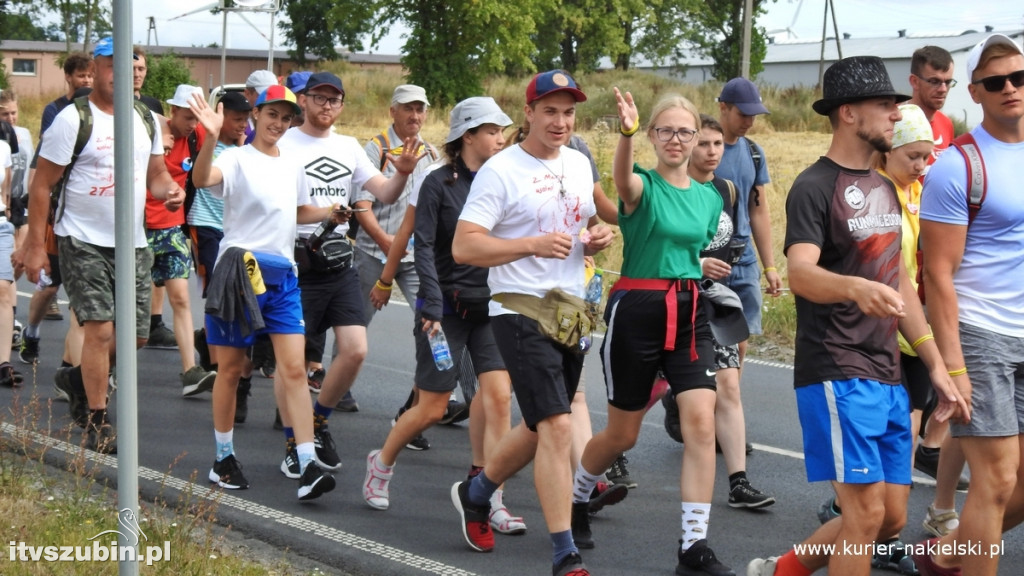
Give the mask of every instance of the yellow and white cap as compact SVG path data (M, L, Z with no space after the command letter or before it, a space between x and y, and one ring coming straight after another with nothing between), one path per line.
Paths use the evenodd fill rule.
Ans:
M930 123L921 108L913 104L900 104L899 109L903 118L895 124L892 145L893 149L918 141L934 142L933 132Z

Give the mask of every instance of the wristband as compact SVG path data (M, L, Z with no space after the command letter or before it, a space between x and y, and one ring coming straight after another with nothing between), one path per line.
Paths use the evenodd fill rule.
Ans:
M620 125L620 134L625 137L631 137L636 134L640 129L638 118L634 123L633 127L629 130L623 130Z
M953 377L967 374L967 370L965 366L962 368L957 370L949 371L948 374L949 376Z
M929 340L933 340L934 338L933 334L929 333L922 336L916 340L911 344L911 348L916 351L920 345Z
M777 272L777 268L774 266L768 266L770 267L765 267L763 271L766 274L771 271Z
M385 284L379 279L374 283L376 288L383 291L391 291L393 288L393 283Z

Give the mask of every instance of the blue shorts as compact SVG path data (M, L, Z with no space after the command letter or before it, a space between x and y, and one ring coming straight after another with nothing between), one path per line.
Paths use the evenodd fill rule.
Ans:
M856 379L830 381L796 388L796 396L804 443L805 463L808 481L835 481L847 484L868 484L882 482L908 485L911 481L912 435L910 429L909 399L904 386L884 384L874 380Z
M744 315L747 321L749 331L751 335L757 335L762 333L762 297L761 270L756 261L748 265L739 264L733 265L730 275L726 277L725 284L737 294L741 301Z
M208 344L213 345L246 348L253 345L257 336L265 334L305 334L305 327L302 310L301 293L294 270L289 269L282 274L272 273L263 260L257 257L266 283L266 291L256 297L266 327L242 337L240 319L230 323L209 314L205 314L205 324ZM272 276L276 278L272 285L267 279Z

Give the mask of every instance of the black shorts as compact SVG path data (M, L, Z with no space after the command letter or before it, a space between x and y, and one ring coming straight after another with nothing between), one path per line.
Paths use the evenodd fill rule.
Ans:
M443 371L437 369L426 333L422 329L422 318L418 310L415 315L413 330L416 348L416 363L415 384L420 389L433 392L448 392L454 390L459 380L464 354L469 353L476 374L500 370L505 370L505 364L498 348L490 322L474 322L451 315L443 316L441 324L456 367Z
M673 395L693 389L716 389L715 378L717 368L712 336L703 305L697 304L695 321L691 324L692 296L689 292L679 292L677 300L678 311L675 350L665 350L667 315L664 291L632 290L610 299L606 313L607 331L600 351L604 370L609 405L628 411L637 411L646 409L658 371L662 370L671 388ZM697 361L691 361L691 342L695 337Z
M355 267L350 266L342 270L328 273L306 272L299 275L299 285L302 295L303 316L305 324L306 342L306 361L322 362L325 346L325 332L336 326L366 326L364 298L360 290L359 274Z
M12 196L10 200L10 215L9 220L17 230L28 222L27 214L27 207L28 199L27 195L22 195L20 196Z
M928 369L922 360L918 357L900 353L901 369L901 382L910 397L912 410L927 410L932 402L936 400Z
M58 255L48 254L51 273L50 271L51 286L55 288L59 287L63 282L62 275L60 271L60 260Z
M584 356L563 348L541 333L536 321L518 314L504 314L490 318L495 339L510 376L514 393L524 421L530 430L535 431L538 423L554 415L571 413L570 405L577 388L583 367Z
M206 298L206 290L215 265L220 243L224 235L223 230L205 226L190 226L189 228L196 254L197 273L203 278L203 288L202 297Z

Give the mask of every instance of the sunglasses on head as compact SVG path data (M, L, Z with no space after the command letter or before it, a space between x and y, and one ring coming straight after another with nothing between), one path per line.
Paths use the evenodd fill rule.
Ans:
M972 82L972 84L981 84L987 92L998 92L1002 91L1008 79L1013 87L1018 88L1024 86L1024 70L1020 70L1010 74L1004 75L991 76Z

